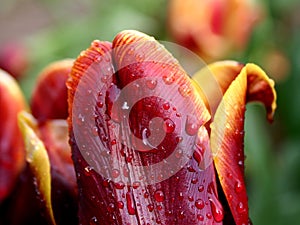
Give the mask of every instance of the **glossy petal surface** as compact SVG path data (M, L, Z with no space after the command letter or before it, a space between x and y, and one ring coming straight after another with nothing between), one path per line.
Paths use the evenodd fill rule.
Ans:
M79 188L79 219L82 224L221 224L224 214L222 207L218 200L214 169L210 156L209 138L206 129L202 126L209 120L210 116L200 96L183 70L175 59L160 45L152 38L135 31L122 31L113 41L111 49L107 48L108 44L104 42L93 42L90 48L80 54L74 65L69 83L70 124L70 140ZM157 142L161 134L163 134L162 142ZM174 157L172 163L167 163L170 157ZM89 103L88 92L93 100ZM157 125L154 118L162 118L157 120Z
M25 110L27 107L23 95L20 90L15 80L11 76L4 72L5 71L0 70L0 103L1 107L0 114L0 122L1 126L0 133L0 155L1 153L0 161L0 202L2 202L6 196L11 192L14 187L17 177L23 168L25 163L25 153L21 136L17 123L17 115L21 110Z
M266 74L257 66L252 64L247 64L236 77L228 87L224 94L223 98L219 105L215 115L213 123L211 125L211 145L214 156L214 162L220 181L222 187L226 197L236 224L240 225L248 223L248 203L245 183L244 178L244 150L243 152L245 106L248 101L261 101L265 106L267 111L268 119L271 121L276 107L276 94L274 88L274 82L268 78ZM224 71L223 67L220 72ZM231 62L228 66L232 66Z

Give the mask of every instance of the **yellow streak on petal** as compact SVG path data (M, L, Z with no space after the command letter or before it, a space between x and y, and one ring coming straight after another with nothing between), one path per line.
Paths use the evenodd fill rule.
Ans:
M31 170L37 181L36 186L42 198L45 202L45 206L49 217L53 225L56 225L52 208L51 197L51 180L50 167L50 163L47 152L43 143L37 136L35 131L37 124L35 120L29 113L23 111L19 113L18 118L19 127L23 136L26 152L26 159L29 164Z

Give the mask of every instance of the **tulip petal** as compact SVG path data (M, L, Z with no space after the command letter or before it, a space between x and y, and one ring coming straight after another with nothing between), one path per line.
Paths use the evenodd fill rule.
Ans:
M211 146L214 157L214 162L220 181L222 187L236 224L240 225L248 223L248 203L244 177L244 153L243 148L245 104L250 101L259 101L265 104L267 112L267 117L271 122L276 106L276 94L274 88L274 82L257 66L253 64L247 64L236 77L229 86L226 84L228 87L218 107L211 126ZM221 72L225 70L223 68Z
M36 179L36 187L41 198L45 202L46 212L48 213L49 219L53 225L56 225L52 208L51 197L51 180L50 167L50 163L47 152L43 143L37 136L34 130L37 126L36 122L33 117L29 114L25 112L21 112L18 117L19 125L21 131L24 139L26 152L26 159L30 167L32 172Z
M70 59L67 59L55 62L46 67L41 73L38 78L37 84L33 92L31 100L31 110L33 115L39 122L43 122L50 119L66 119L68 114L67 101L67 90L66 83L67 79L72 67L74 60ZM44 100L47 99L47 101Z
M201 98L192 85L191 81L173 57L160 45L152 38L135 31L124 31L117 35L112 44L111 55L114 63L113 69L103 58L109 51L103 51L104 42L97 43L102 50L95 51L95 42L90 48L83 52L75 62L68 85L69 89L70 119L70 142L72 149L72 155L76 171L79 189L79 219L82 224L188 224L222 224L223 214L222 207L218 199L214 169L210 156L209 136L204 124L209 120L210 116ZM162 142L156 142L161 134L164 134ZM107 78L107 69L111 70L111 77ZM101 58L99 65L93 66L96 61ZM159 127L151 127L150 123ZM173 160L168 162L170 155ZM80 72L77 68L84 68ZM92 91L89 97L88 90Z
M0 114L1 127L0 132L0 197L0 203L4 200L13 189L18 175L19 175L25 164L25 152L22 139L21 134L18 128L17 121L17 114L22 110L26 110L27 107L22 93L15 80L4 71L0 70L0 103L1 107Z

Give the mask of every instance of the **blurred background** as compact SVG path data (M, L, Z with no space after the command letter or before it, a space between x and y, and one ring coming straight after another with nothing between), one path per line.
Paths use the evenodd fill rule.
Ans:
M243 62L254 62L266 70L269 76L275 80L278 97L278 107L274 121L271 125L266 121L264 108L255 104L247 105L245 146L246 156L246 175L248 188L251 219L255 225L265 225L300 224L300 87L300 18L300 0L262 0L257 2L245 0L145 0L109 0L0 0L0 67L5 69L17 78L27 98L29 98L37 76L44 67L51 62L65 58L76 58L82 50L86 49L94 39L111 41L118 32L124 29L136 29L146 33L160 40L176 42L189 48L208 62L225 59L233 59Z

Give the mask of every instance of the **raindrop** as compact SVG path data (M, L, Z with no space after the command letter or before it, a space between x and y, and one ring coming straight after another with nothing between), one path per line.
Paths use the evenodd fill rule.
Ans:
M170 119L168 118L164 120L164 129L166 133L172 133L175 129L175 123Z
M131 215L135 215L136 211L135 213L135 208L134 203L132 199L131 193L129 192L127 192L126 195L127 209L129 214Z
M118 200L117 205L119 209L123 209L124 207L124 203L121 201L119 201Z
M100 108L103 108L104 104L103 102L97 102L97 106Z
M134 189L138 189L136 188L140 187L140 182L139 181L135 181L136 182L133 182L132 186Z
M186 97L190 95L191 94L191 90L189 86L186 84L181 85L178 89L179 93L184 97Z
M239 193L243 191L243 186L241 182L239 181L238 180L235 184L235 190L238 194Z
M185 218L185 214L184 211L180 211L178 216L180 220L181 219L184 219Z
M202 185L201 185L198 187L198 191L201 192L205 191L204 190L204 186Z
M171 75L165 75L163 76L163 80L165 83L165 84L169 85L173 83L175 80L173 76L173 74L169 74Z
M241 214L242 214L246 212L246 209L243 203L241 202L239 202L237 206L237 212Z
M95 216L91 218L89 223L90 225L94 225L98 224L98 220L96 216Z
M208 219L212 219L212 215L209 213L207 213L206 216Z
M115 210L115 204L113 203L109 203L109 205L107 207L107 211L111 213Z
M116 190L117 189L123 189L125 186L126 185L122 182L117 182L119 183L115 183Z
M147 87L152 90L157 86L157 80L156 80L150 79L152 80L147 80L146 83Z
M117 169L113 169L111 173L111 174L113 178L117 178L120 174L120 171Z
M169 110L170 108L170 104L169 103L165 103L164 102L163 107L165 110Z
M198 182L198 178L193 178L191 181L192 184L196 184Z
M149 204L147 207L150 212L151 212L155 209L154 208L153 204Z
M221 222L223 220L224 216L224 214L222 206L219 201L215 198L213 199L209 198L210 203L211 207L212 214L216 222Z
M200 125L197 120L194 115L187 115L186 124L185 129L187 134L191 136L192 136L196 135L200 127Z
M163 202L164 200L164 193L160 190L156 190L158 191L155 191L154 195L154 199L158 202Z
M87 166L84 168L84 172L86 176L90 176L90 172L94 169L93 168L92 166Z
M204 216L200 214L198 214L197 217L198 221L203 221L204 220Z
M199 209L203 209L205 205L204 201L201 199L197 199L195 202L195 206Z

